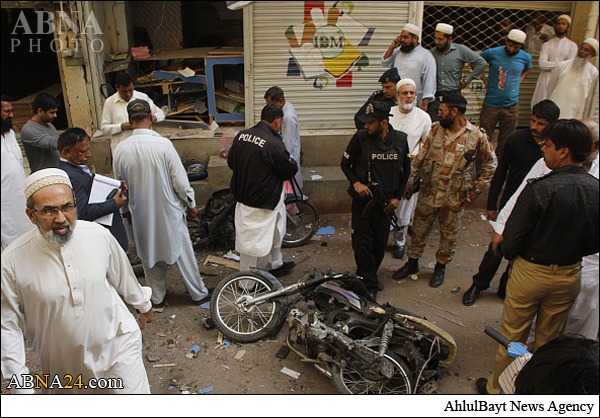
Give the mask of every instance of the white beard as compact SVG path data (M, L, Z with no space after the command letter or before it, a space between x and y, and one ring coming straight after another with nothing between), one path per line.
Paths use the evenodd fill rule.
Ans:
M403 102L400 105L402 109L408 112L412 111L413 107L414 108L415 103L413 100L413 102L408 104Z

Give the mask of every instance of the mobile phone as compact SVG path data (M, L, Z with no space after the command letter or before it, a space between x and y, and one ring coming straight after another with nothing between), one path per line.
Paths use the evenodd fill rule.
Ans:
M117 188L114 189L107 195L106 200L112 199L117 193L119 189Z

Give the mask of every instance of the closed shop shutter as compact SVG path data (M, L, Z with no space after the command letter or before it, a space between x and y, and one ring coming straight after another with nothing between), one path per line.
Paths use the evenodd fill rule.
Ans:
M439 21L454 25L456 34L455 41L465 45L478 52L488 48L504 44L505 32L502 24L525 31L535 16L539 15L548 25L552 25L556 17L563 13L572 14L573 1L529 1L521 2L489 1L485 2L465 1L458 2L448 1L426 1L424 6L423 41L424 45L430 48L434 46L433 40L435 26ZM521 84L519 105L519 126L528 126L531 115L531 99L533 95L539 74L538 60L540 51L530 51L533 61L533 67L531 72ZM485 88L482 81L474 81L463 92L469 103L467 111L467 118L475 123L479 123L479 115L485 92Z
M246 57L246 71L248 75L253 119L246 121L252 124L259 120L261 110L264 105L264 93L270 86L277 85L283 89L286 97L296 108L302 131L316 129L320 130L354 128L353 116L374 90L382 88L378 80L386 69L381 67L381 57L393 38L398 35L403 25L408 22L410 2L368 1L340 2L269 1L252 3L245 15L245 24L251 27L249 35L247 29L244 36L251 39L244 50L251 48L251 58ZM313 44L312 39L316 32L319 45L316 49Z

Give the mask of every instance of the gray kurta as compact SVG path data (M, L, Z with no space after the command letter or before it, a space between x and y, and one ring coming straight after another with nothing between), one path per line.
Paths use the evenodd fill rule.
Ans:
M181 254L182 242L181 232L186 224L186 209L195 207L195 195L179 156L171 142L154 131L147 129L136 129L131 136L116 147L113 156L113 168L115 177L126 181L129 188L129 203L121 209L129 207L132 215L134 236L138 253L149 267L153 267L157 262L162 261L168 264L174 264Z

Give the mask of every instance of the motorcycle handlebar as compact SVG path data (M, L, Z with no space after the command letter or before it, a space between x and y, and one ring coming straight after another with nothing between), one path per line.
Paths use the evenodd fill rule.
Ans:
M484 330L485 333L499 343L505 347L508 347L511 341L503 335L500 332L489 326L486 326Z

